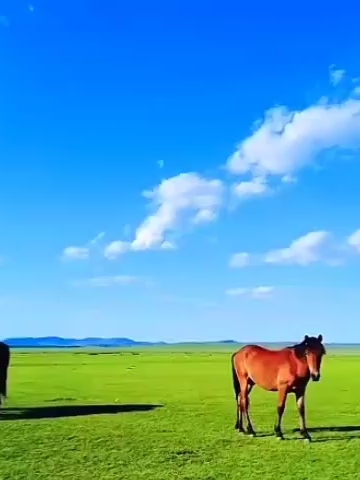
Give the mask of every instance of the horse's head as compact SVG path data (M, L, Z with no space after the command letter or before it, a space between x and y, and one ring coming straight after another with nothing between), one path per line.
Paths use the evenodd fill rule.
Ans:
M304 348L304 352L310 373L311 379L316 382L320 380L320 371L322 358L326 351L324 346L322 342L323 338L321 334L317 337L310 337L307 335L305 335L302 345Z

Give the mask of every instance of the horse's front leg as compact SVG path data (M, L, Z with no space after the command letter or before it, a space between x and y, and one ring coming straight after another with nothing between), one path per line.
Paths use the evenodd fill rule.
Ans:
M281 423L282 419L285 409L286 402L288 391L287 386L283 386L279 387L278 396L277 419L274 426L274 430L276 438L280 439L284 439L283 434L281 428Z
M295 390L296 402L299 415L300 423L300 433L302 437L306 440L311 441L311 437L308 431L306 426L305 409L305 388L303 387L299 387L299 388Z

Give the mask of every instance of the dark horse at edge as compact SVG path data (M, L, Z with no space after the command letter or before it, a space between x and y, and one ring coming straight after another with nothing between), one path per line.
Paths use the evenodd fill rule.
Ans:
M278 392L277 418L274 427L275 436L279 439L283 439L281 424L282 418L285 408L287 395L294 392L300 419L300 433L303 438L310 441L310 436L306 426L305 413L305 391L310 378L315 382L319 381L322 357L326 353L322 335L315 337L310 337L306 335L301 343L278 350L272 350L256 345L246 345L233 354L231 358L234 390L237 403L237 418L235 427L239 432L255 436L255 432L251 423L249 412L249 395L255 384L268 391ZM247 426L245 431L243 424L243 416L246 416Z
M0 341L0 408L3 399L7 397L7 385L8 369L10 361L10 349L8 345Z

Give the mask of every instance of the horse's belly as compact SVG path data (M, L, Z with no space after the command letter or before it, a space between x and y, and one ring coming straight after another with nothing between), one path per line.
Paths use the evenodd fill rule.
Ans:
M278 379L279 369L277 366L273 366L265 361L261 361L257 366L252 366L248 371L249 376L254 383L258 386L266 390L271 391L278 391Z
M278 391L278 387L277 382L270 378L265 379L261 378L260 378L257 382L255 378L252 378L252 381L258 386L264 389L264 390L268 390L270 392L276 392Z

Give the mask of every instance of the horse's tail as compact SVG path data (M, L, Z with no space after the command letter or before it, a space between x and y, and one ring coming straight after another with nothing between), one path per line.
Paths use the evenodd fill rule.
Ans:
M7 384L8 368L10 360L10 351L9 346L3 343L0 343L0 404L1 402L1 397L7 398Z
M235 395L235 399L237 400L240 394L241 388L240 389L240 384L235 367L234 362L235 357L236 353L234 353L231 358L232 372L233 384Z

